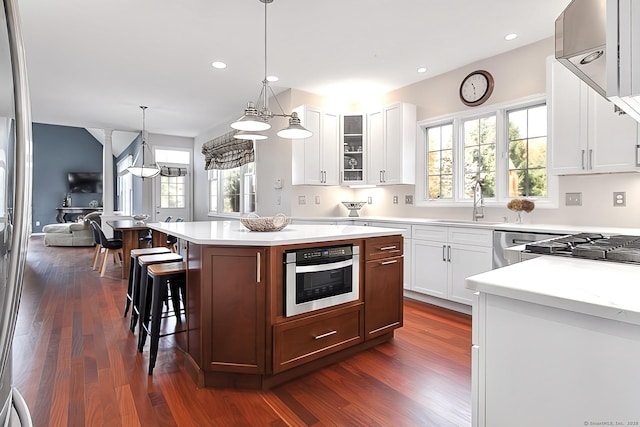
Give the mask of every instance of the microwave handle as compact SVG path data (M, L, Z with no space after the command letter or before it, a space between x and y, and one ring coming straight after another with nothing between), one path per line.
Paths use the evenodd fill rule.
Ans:
M297 273L319 272L324 271L338 269L348 267L353 265L353 260L351 259L333 263L311 265L307 266L296 266L295 271Z

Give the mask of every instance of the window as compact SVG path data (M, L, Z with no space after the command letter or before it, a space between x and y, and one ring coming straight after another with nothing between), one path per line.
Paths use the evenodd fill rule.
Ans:
M453 124L444 124L446 125L435 126L427 129L427 142L428 186L428 197L431 199L453 199Z
M218 170L209 170L209 212L215 214L238 214L255 212L256 208L255 179L255 163L251 162L245 165L230 169Z
M424 166L418 169L418 179L415 192L420 196L416 203L423 206L454 206L468 203L473 200L473 188L476 181L480 178L486 205L504 206L509 199L516 197L529 197L535 199L537 205L557 206L557 177L547 175L547 108L544 98L532 97L521 101L473 110L473 115L468 112L437 118L432 121L420 124L424 132L424 142L419 147L419 154Z
M160 207L164 209L167 208L182 208L186 207L186 176L160 176Z
M508 197L528 196L547 197L547 116L546 105L538 105L530 107L507 112L508 122L508 151L509 155L508 178Z
M476 119L466 120L462 122L463 130L464 170L464 199L473 199L473 189L475 184L478 179L482 182L483 193L484 197L495 197L496 181L496 116L492 115L488 117Z
M127 168L132 165L133 160L132 155L128 155L117 163L117 169L118 174L117 189L117 210L122 212L125 215L132 215L132 204L133 184L132 175L127 172Z

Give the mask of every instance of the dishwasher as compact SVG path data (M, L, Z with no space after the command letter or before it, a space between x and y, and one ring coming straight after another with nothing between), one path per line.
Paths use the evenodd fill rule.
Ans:
M494 230L493 235L493 270L510 264L508 260L505 258L504 251L507 248L522 245L533 242L552 238L565 235L567 233L558 234L514 231L498 230Z

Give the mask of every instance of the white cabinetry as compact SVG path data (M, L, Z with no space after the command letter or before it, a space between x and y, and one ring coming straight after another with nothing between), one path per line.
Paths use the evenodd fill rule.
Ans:
M411 290L464 304L471 305L473 292L467 289L465 285L465 277L492 270L492 231L485 229L437 226L413 226L412 243L412 283Z
M292 185L339 185L339 133L340 115L314 107L305 105L295 109L301 120L301 124L313 133L311 137L301 140L292 140Z
M364 170L366 162L366 153L365 114L346 114L342 116L342 124L341 133L343 145L343 164L342 183L348 185L359 184L363 184L365 177Z
M637 425L640 420L638 401L640 394L640 368L636 357L640 352L640 325L575 312L563 309L480 292L474 301L472 321L472 426L477 427L603 425Z
M368 138L367 151L367 183L379 185L415 184L415 155L416 133L416 106L404 103L397 103L385 107L378 111L372 112L367 115L367 134Z
M559 175L620 172L635 171L640 169L636 167L636 145L640 142L637 122L631 117L614 112L614 104L606 100L574 75L554 58L549 58L547 66L548 115L551 141L550 172Z

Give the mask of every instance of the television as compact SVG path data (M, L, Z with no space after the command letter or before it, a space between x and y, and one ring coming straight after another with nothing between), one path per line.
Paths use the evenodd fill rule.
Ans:
M101 172L68 172L68 187L70 193L102 193L102 181L103 177Z

